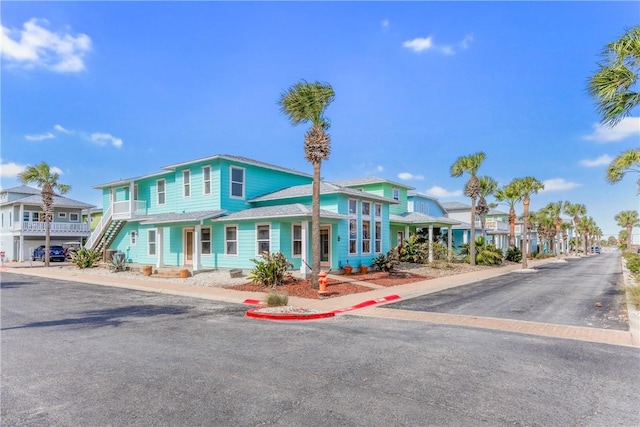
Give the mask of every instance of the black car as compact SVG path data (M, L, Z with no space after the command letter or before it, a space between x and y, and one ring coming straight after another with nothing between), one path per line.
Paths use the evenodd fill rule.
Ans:
M49 257L50 261L65 261L66 257L66 251L63 246L55 245L54 246L50 246L49 251ZM34 260L44 261L45 255L45 247L46 246L42 245L35 249L33 256Z

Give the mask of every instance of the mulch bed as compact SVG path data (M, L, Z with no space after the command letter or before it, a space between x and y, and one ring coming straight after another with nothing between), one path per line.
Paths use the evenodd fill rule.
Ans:
M344 276L346 279L366 282L387 287L397 286L433 278L404 272L390 274L385 272L373 272L373 273ZM285 280L284 285L278 286L277 291L295 297L311 299L321 299L318 290L311 288L311 279L305 280L297 278L290 278ZM327 293L322 296L322 298L338 297L352 294L368 292L374 290L374 288L361 285L344 280L337 280L329 278L327 282ZM226 288L240 291L259 292L267 293L272 289L253 282L249 282L241 285L226 286Z

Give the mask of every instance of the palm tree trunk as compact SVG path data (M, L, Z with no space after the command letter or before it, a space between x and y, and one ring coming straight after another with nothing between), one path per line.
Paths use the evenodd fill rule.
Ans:
M528 267L527 262L528 242L527 244L528 236L528 228L529 206L530 202L529 198L524 198L523 203L523 208L524 214L522 236L523 241L522 252L522 268L525 269Z
M312 278L312 289L319 289L318 274L320 270L320 199L321 161L313 162L312 209Z
M471 197L471 226L470 249L470 265L474 266L476 264L475 259L476 254L475 241L475 219L476 201L475 197Z
M50 221L51 223L50 217L46 212L45 214L45 243L44 262L45 267L49 267L50 265Z
M509 227L510 231L509 238L509 245L511 246L515 246L515 221L516 217L515 210L512 206L510 209L509 216Z
M632 230L633 232L633 227L632 225L628 225L626 226L627 234L627 250L631 250L631 248L633 244L633 237Z

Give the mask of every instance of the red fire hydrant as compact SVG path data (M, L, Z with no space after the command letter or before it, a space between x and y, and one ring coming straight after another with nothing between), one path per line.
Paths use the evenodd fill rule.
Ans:
M323 295L327 293L327 274L325 271L321 270L318 274L319 289L318 294Z

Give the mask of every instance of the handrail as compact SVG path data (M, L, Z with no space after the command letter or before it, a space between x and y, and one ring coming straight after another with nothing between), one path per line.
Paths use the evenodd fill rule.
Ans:
M92 249L93 247L94 241L98 239L102 234L104 230L111 220L113 209L113 205L110 205L106 212L104 214L89 238L87 240L85 244L85 248Z

